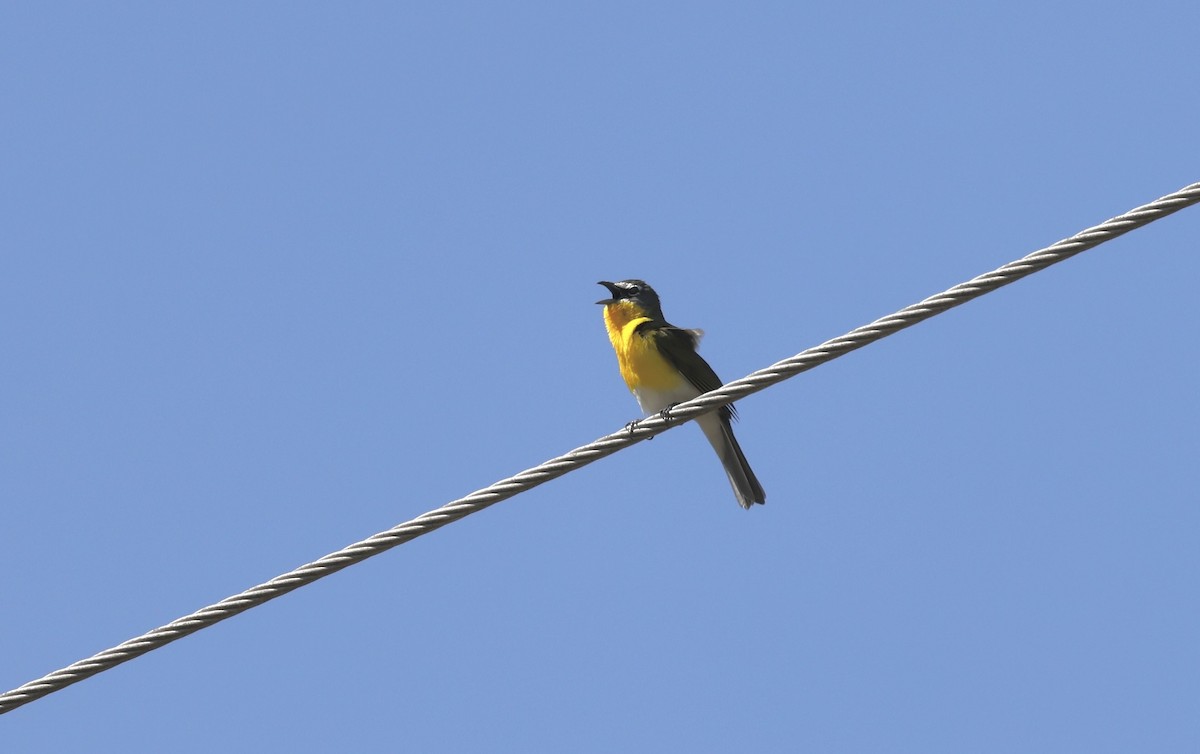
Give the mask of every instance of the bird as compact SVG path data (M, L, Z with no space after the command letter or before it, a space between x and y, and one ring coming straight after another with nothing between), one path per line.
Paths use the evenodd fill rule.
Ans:
M720 387L722 383L712 368L696 351L703 331L683 329L670 324L664 317L659 296L653 288L642 280L630 279L617 282L599 281L611 295L595 303L603 305L604 322L624 381L647 415L669 410L672 406ZM745 509L765 502L765 494L731 429L736 413L731 404L695 418L723 465L738 503Z

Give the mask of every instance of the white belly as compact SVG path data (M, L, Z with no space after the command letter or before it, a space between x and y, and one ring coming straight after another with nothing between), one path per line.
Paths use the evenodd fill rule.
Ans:
M699 396L700 392L685 380L680 386L667 390L646 387L642 386L635 389L634 393L644 413L648 415L659 412L671 405L689 400Z

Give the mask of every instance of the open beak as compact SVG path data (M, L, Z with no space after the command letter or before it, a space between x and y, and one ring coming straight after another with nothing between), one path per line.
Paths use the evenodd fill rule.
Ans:
M603 299L597 301L596 304L605 305L612 304L616 302L618 294L618 290L613 283L606 281L599 281L598 284L606 287L612 296L611 298Z

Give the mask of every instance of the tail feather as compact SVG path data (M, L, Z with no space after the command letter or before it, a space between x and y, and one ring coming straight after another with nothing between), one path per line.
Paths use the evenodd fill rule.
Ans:
M733 433L730 421L726 418L715 413L698 418L697 420L721 461L729 479L738 503L745 509L749 509L752 505L765 503L765 492L755 475Z

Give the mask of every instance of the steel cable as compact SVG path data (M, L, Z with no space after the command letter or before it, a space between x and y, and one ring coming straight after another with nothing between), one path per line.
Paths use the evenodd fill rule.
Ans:
M1200 183L1194 183L1177 191L872 322L672 408L667 416L655 415L403 523L106 650L0 695L0 715L158 648L474 513L651 437L696 416L766 388L899 331L1200 201Z

